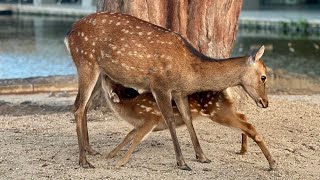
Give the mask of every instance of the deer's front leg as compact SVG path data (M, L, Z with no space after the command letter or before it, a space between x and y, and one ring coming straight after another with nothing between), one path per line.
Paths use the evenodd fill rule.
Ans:
M169 92L164 92L161 90L152 90L153 95L164 118L170 132L173 143L176 156L177 163L180 169L185 170L191 170L191 168L185 163L180 147L177 137L176 132L175 126L175 122L172 105L171 100L171 93Z
M203 151L198 140L196 133L193 126L191 114L189 108L188 96L183 96L180 94L173 94L173 97L175 102L182 117L182 118L186 125L192 141L196 155L197 160L198 160L203 163L207 163L211 162L206 156L203 152Z

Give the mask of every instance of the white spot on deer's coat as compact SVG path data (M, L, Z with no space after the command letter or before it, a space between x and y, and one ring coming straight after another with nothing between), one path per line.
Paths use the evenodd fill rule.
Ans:
M165 56L163 53L160 57L160 58L164 58Z
M145 110L147 112L151 111L153 109L150 107L146 107Z
M220 107L220 103L218 102L216 102L216 106L219 107Z
M77 54L79 51L79 49L77 47L76 50Z
M118 26L122 23L118 22L117 21L116 26Z
M189 111L194 112L198 112L198 110L196 109L192 109Z
M81 32L81 36L84 36L84 34L85 33Z
M93 19L92 24L95 25L96 25L96 19Z
M85 41L88 41L88 37L86 35L84 38Z
M93 55L91 53L89 57L92 58L93 58Z
M147 35L151 35L152 33L153 32L148 32Z
M126 39L124 38L119 39L122 41L123 41Z
M143 32L141 32L137 33L141 36L143 35Z
M211 105L212 103L212 101L210 101L207 103ZM208 95L207 96L208 98Z
M136 26L137 30L138 29L142 28L140 26Z
M106 19L104 19L103 18L102 23L106 23Z
M216 113L213 109L212 112L209 114L212 116Z
M115 53L120 54L121 54L121 51L118 51Z
M130 21L128 20L126 21L127 25Z
M205 104L204 107L208 107L208 104Z
M152 56L149 54L148 53L147 58L150 58Z
M109 20L109 24L111 24L113 21L114 20Z
M116 50L118 48L116 46L112 46L112 50Z
M170 56L167 56L166 58L167 60L171 60L174 59Z

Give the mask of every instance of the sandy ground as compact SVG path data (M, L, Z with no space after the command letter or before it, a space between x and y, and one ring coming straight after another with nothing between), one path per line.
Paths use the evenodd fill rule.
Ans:
M320 95L270 95L270 108L262 109L251 106L245 107L243 111L248 116L250 121L264 137L268 147L277 162L277 169L273 171L268 171L268 164L262 153L256 144L250 140L249 145L249 152L245 155L239 155L241 135L239 131L213 123L206 119L199 120L194 123L201 144L206 154L213 161L208 164L203 164L196 161L190 139L185 127L181 127L177 130L180 143L185 159L193 171L183 171L176 168L174 152L168 131L157 132L153 133L139 145L128 164L121 168L114 168L115 163L125 154L126 148L115 159L107 160L100 156L88 156L89 161L95 165L96 169L81 169L78 164L78 147L74 119L70 111L74 96L66 97L62 96L50 98L48 94L39 94L35 95L11 96L0 96L0 179L150 179L283 179L319 179L320 165ZM92 146L101 153L108 152L117 145L131 128L126 122L115 117L113 113L107 110L91 110L89 114L89 130Z

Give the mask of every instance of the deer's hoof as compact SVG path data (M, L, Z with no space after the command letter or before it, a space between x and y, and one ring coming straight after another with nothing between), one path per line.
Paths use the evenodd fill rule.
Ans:
M87 161L83 162L79 162L79 163L82 168L88 169L92 168L90 169L95 168L92 164Z
M272 171L276 169L276 165L277 165L275 160L272 160L269 164L269 169L267 170Z
M247 152L247 150L241 149L240 152L236 153L240 155L245 155Z
M186 164L180 165L177 161L177 164L179 168L179 169L183 170L192 171L192 169Z
M199 162L204 163L209 163L212 161L209 159L205 156L200 156L196 155L196 158Z
M104 156L106 157L104 158L109 159L113 158L117 155L113 153L110 153Z
M192 170L188 165L185 165L178 167L182 170L192 171Z
M118 168L122 167L128 162L124 160L120 160L116 165L117 169Z

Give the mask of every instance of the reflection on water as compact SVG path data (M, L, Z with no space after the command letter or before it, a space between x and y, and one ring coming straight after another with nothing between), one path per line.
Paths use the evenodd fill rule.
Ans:
M75 74L76 72L74 65L65 48L63 42L64 35L76 19L75 18L57 17L15 16L0 16L0 79L22 78L39 76L60 75ZM234 49L233 55L240 55L248 53L251 50L256 49L263 44L267 47L263 58L268 66L275 70L280 69L290 72L310 76L316 78L320 78L320 37L316 36L300 37L302 36L283 34L279 35L272 32L264 32L262 31L252 32L240 29L237 42Z
M72 18L60 18L28 16L0 16L0 79L22 78L39 76L60 75L75 74L76 71L71 59L68 54L63 43L63 39L66 32L76 19Z

